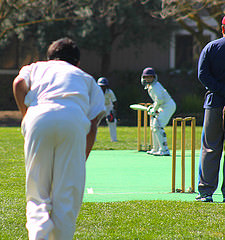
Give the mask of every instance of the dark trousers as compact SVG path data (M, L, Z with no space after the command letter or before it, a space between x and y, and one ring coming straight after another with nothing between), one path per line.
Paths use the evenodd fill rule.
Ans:
M201 145L200 159L199 166L199 171L198 188L199 192L202 196L207 195L212 195L217 188L218 184L218 178L220 166L221 159L223 150L224 138L223 117L223 107L219 108L205 109L204 121L202 134ZM225 168L223 165L223 182L221 190L225 198L225 184L224 180L225 172Z

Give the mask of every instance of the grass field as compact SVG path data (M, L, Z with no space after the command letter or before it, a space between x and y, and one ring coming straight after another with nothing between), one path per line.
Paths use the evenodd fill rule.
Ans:
M84 203L77 221L77 230L73 239L125 239L195 239L225 239L225 205L221 203L208 203L190 202L168 201L128 201L124 202L100 203ZM25 176L23 154L23 139L18 128L0 128L0 200L1 204L0 211L0 240L7 240L27 239L27 232L25 228L25 201L24 188ZM136 149L136 139L137 129L133 127L118 127L118 136L119 142L115 143L110 142L108 127L100 127L94 149L114 149L118 150L129 149ZM196 132L196 149L200 148L201 127L197 127ZM166 127L169 148L171 149L171 135L172 131L171 127ZM190 148L189 141L189 129L187 129L186 137L187 149Z

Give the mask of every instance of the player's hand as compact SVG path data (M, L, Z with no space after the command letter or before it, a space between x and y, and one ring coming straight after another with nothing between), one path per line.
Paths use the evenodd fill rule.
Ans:
M153 106L151 105L147 108L147 112L148 112L152 111L150 110L153 109Z
M149 88L150 84L148 82L144 87L145 90Z
M153 107L149 109L148 114L149 115L153 116L151 117L156 117L157 115L157 111L155 111Z

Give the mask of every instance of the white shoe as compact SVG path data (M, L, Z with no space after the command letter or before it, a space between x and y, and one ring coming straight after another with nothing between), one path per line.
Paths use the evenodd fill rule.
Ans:
M158 152L153 149L149 150L151 151L147 151L147 154L153 155Z
M163 151L160 150L160 151L154 153L153 155L156 156L170 156L170 154L169 150Z

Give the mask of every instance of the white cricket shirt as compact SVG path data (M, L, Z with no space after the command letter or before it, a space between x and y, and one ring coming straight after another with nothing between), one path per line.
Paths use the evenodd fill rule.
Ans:
M20 71L18 77L24 79L29 89L29 91L25 98L25 103L28 107L33 106L44 104L48 106L75 107L80 109L88 118L90 120L94 119L98 114L105 111L104 101L104 97L103 93L101 89L97 84L94 78L80 69L64 61L58 60L53 60L49 61L40 61L23 67Z

